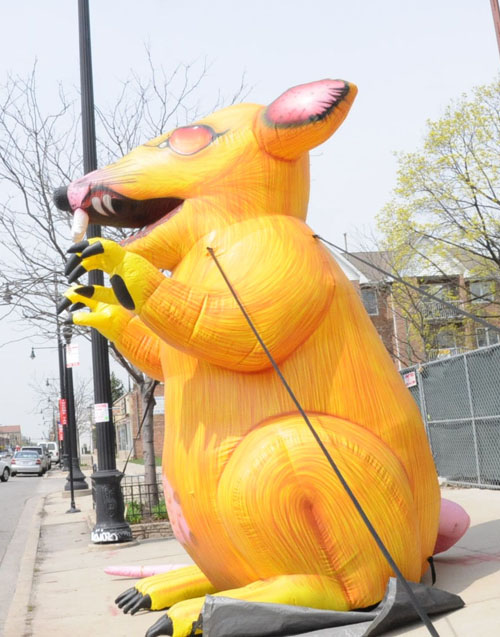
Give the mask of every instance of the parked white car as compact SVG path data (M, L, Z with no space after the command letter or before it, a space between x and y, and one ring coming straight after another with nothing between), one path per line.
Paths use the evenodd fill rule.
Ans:
M11 474L11 456L5 456L0 459L0 481L4 482L8 481Z

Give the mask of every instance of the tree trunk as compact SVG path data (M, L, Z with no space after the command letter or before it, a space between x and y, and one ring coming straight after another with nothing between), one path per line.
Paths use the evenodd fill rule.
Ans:
M155 402L152 393L155 381L149 380L140 385L142 410L144 420L141 434L143 450L144 465L145 477L144 481L149 494L149 500L150 506L157 506L159 502L159 497L156 470L154 440L153 411Z

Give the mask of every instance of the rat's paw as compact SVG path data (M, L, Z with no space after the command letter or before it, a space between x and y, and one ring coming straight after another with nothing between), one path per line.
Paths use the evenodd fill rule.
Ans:
M126 590L116 598L115 602L118 607L122 609L124 613L130 612L131 616L142 609L151 609L151 598L148 594L144 595L134 587Z
M68 251L72 255L68 261L65 270L69 282L73 283L86 273L93 270L102 270L108 274L116 299L125 309L138 312L148 297L164 279L163 274L143 257L128 251L114 241L101 238L94 238L73 245ZM82 286L89 289L95 286Z

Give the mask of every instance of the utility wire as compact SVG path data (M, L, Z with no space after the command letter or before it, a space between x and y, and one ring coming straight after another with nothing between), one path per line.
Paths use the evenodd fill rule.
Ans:
M439 637L438 633L434 627L425 611L419 603L413 591L378 534L359 502L346 481L337 465L329 453L298 400L287 382L273 357L253 323L214 253L212 248L208 246L207 250L214 261L229 289L249 325L295 405L303 418L310 431L355 507L357 511L373 537L376 543L403 587L416 611L432 637Z
M334 248L342 253L355 259L391 278L414 290L421 295L436 301L445 306L451 308L454 312L458 312L463 315L479 323L488 328L500 333L500 327L497 326L480 317L469 312L426 291L398 276L389 272L378 266L330 242L319 235L315 233L314 238L318 239L324 243Z

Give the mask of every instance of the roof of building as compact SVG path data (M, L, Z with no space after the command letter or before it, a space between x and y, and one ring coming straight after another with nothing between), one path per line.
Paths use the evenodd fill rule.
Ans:
M368 281L378 283L392 278L376 268L391 272L390 253L385 251L368 251L366 252L352 252L345 254L345 258L364 274Z
M15 426L0 426L0 433L21 433L21 427L17 425L13 425Z

